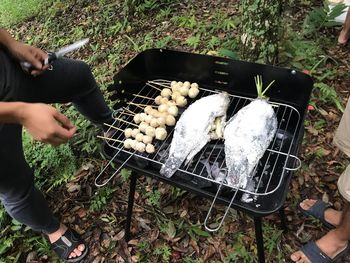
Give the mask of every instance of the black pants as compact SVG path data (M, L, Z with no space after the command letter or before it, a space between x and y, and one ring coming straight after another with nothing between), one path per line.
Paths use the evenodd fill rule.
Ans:
M17 62L7 55L4 51L0 50L0 101L5 102L19 101L26 102L62 103L73 102L76 108L84 115L94 123L99 124L112 121L112 112L107 106L103 97L95 82L88 65L81 61L66 59L60 59L54 62L52 71L48 70L39 76L34 77L24 73ZM50 210L42 194L35 188L33 172L25 160L22 145L22 127L18 124L0 124L0 199L6 210L10 215L18 221L30 227L34 230L48 234L56 231L59 227L59 223Z

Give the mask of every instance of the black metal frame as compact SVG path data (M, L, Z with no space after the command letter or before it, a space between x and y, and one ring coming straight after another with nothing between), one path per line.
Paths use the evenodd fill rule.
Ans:
M276 67L254 63L169 50L151 49L141 53L128 63L114 78L114 84L109 87L109 91L117 91L113 99L118 101L115 106L116 109L126 105L125 102L131 98L120 98L120 90L125 89L130 94L135 93L144 86L147 81L154 79L185 80L198 83L208 89L224 90L232 94L254 98L256 93L254 81L254 75L263 75L264 82L268 83L275 79L274 88L269 91L270 98L274 101L294 106L300 114L300 121L296 125L297 134L290 153L296 155L303 136L303 123L313 84L312 79L304 73L290 69ZM237 197L230 207L248 213L254 220L259 262L265 262L264 247L262 227L262 217L269 215L278 211L281 218L282 229L286 230L286 224L283 205L287 194L292 172L286 170L283 175L282 183L276 191L267 195L256 196L262 206L256 207L254 203L244 203ZM130 184L127 215L125 229L125 239L130 240L130 229L135 189L138 175L145 175L194 193L209 198L214 198L215 192L199 188L195 185L177 176L166 178L159 174L159 168L153 164L135 157L130 159L124 166L133 170L130 180ZM104 155L111 160L115 156L115 150L107 144L103 144ZM130 155L122 152L114 161L120 164ZM219 196L217 201L228 205L231 200L226 196ZM289 167L293 167L295 161L291 160Z

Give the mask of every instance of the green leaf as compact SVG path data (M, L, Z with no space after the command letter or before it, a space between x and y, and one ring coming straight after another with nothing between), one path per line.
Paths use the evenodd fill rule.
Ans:
M176 235L176 229L174 223L171 221L169 221L167 225L166 232L166 233L169 237L173 239Z
M218 51L221 56L227 57L233 59L238 59L238 57L237 53L236 53L233 51L226 49L221 49Z
M200 236L205 237L209 237L210 235L209 233L203 230L199 227L193 227L192 229L194 233Z

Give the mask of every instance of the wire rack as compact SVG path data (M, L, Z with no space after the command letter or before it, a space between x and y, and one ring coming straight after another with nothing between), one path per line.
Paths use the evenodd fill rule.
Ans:
M224 141L220 140L211 141L186 165L183 164L176 173L177 175L188 176L192 176L197 179L216 184L218 188L206 219L205 225L208 230L215 231L218 229L211 229L206 225L213 206L223 188L227 189L235 190L229 208L239 191L253 197L272 194L280 187L284 176L286 172L297 170L301 165L300 159L290 153L293 145L295 144L298 127L300 123L300 113L292 106L281 103L269 101L273 108L277 117L278 122L278 126L276 134L272 142L259 162L252 173L250 181L245 189L233 187L227 184L225 177L227 169L225 164ZM94 183L98 186L103 186L109 182L116 173L134 157L140 158L158 167L164 164L168 155L172 138L174 127L167 127L167 138L163 141L157 141L154 143L156 151L152 154L142 153L125 148L123 142L125 138L123 131L127 128L136 128L137 124L133 124L133 113L140 113L144 110L138 105L151 105L156 106L154 99L161 94L159 90L170 86L170 80L157 79L149 81L141 88L137 94L132 94L122 90L124 100L127 101L126 107L121 108L114 113L115 122L110 127L108 133L114 132L113 138L105 140L108 146L114 149L114 155L96 178ZM238 110L251 102L255 98L252 98L230 94L230 104L227 113L227 119L231 118ZM122 153L128 156L122 165L106 180L102 183L98 183L99 179L109 165ZM209 87L201 86L199 95L194 100L217 93L222 92ZM288 165L297 163L295 167L288 167ZM216 173L214 176L212 171L215 166ZM177 119L182 115L180 110ZM226 217L228 208L224 217ZM189 104L193 102L189 100Z

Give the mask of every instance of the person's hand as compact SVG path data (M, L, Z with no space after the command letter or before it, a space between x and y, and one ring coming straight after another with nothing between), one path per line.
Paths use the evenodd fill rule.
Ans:
M24 103L20 110L19 114L19 118L20 122L33 137L34 139L57 146L68 141L76 132L76 128L67 117L58 111L54 108L48 105L40 103Z
M21 43L22 42L15 41L9 46L9 50L12 55L21 62L25 61L30 63L36 68L29 73L33 75L38 75L40 74L48 68L48 65L44 65L44 60L48 57L47 53L38 48Z

